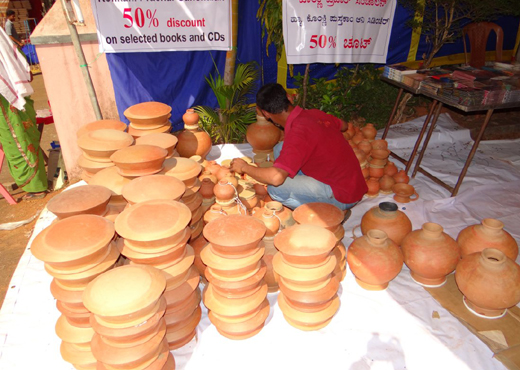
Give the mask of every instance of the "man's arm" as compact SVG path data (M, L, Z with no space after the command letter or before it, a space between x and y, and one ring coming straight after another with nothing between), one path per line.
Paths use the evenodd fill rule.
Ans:
M13 42L15 44L19 46L20 47L24 46L23 45L23 43L17 41L13 36L9 35L9 37Z
M268 185L279 186L283 184L288 176L288 172L284 170L274 167L262 168L251 166L243 160L239 158L235 158L231 163L231 169L236 172L240 174L244 173L251 177L260 182Z

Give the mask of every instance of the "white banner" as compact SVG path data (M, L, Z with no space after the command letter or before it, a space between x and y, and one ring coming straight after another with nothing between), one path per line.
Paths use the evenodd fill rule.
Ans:
M283 0L283 9L284 41L288 64L329 63L386 63L388 48L396 4L396 0Z
M91 0L93 13L96 21L100 50L110 53L117 52L212 50L231 50L232 42L231 19L231 0L206 0L202 1L182 0Z

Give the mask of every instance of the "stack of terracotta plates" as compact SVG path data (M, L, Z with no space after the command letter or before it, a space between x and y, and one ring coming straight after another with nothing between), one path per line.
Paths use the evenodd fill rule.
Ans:
M100 216L90 215L76 215L56 222L41 232L32 243L31 250L35 257L45 262L45 270L54 277L51 286L51 293L57 300L57 308L63 314L56 326L56 332L62 340L61 351L62 357L79 369L96 369L96 360L91 352L90 343L93 333L89 320L91 312L83 305L82 294L88 284L98 276L108 270L113 268L119 256L119 252L112 241L114 237L114 227L113 223Z
M192 213L192 217L189 226L191 230L191 240L196 239L202 232L203 226L203 214L201 206L203 198L199 191L201 187L201 183L198 177L202 169L201 165L192 159L179 157L174 157L164 161L164 169L160 172L163 174L174 177L184 182L186 186L186 190L181 199L182 202L189 208Z
M139 203L150 200L172 200L179 201L186 190L186 187L184 183L176 178L169 176L157 174L135 178L123 187L122 192L123 197L127 200L130 205Z
M154 145L136 145L124 148L117 151L109 157L117 168L120 175L128 177L137 177L159 173L163 168L163 163L168 153L167 150Z
M76 215L85 214L89 214L101 216L105 216L108 211L108 204L112 194L110 190L102 186L94 185L86 185L69 189L57 195L48 202L47 206L48 210L54 214L60 219L64 219Z
M99 129L101 130L87 131L77 139L78 146L82 149L83 153L78 160L78 166L83 169L82 178L88 183L94 174L105 168L110 167L114 165L109 157L117 150L130 146L134 144L134 140L132 136L125 132L117 129Z
M263 239L265 247L265 253L263 257L263 260L267 267L267 271L264 279L268 285L268 290L271 294L279 290L278 278L273 268L273 264L272 262L275 255L278 252L274 244L274 238L281 230L281 225L280 220L276 217L272 211L261 208L256 208L253 212L253 216L263 222L267 229L266 233Z
M124 186L132 180L132 178L120 175L116 166L104 169L95 174L90 181L90 185L98 185L103 186L111 191L111 197L108 206L108 211L105 217L114 221L118 214L126 207L128 203L122 195L122 190Z
M273 257L273 268L279 276L280 292L278 296L278 304L289 324L301 330L317 330L327 326L339 308L340 302L337 293L341 279L333 273L336 266L336 257L332 251L336 244L336 238L332 232L316 225L295 225L280 232L274 239L275 246L280 252Z
M195 256L194 261L194 265L197 269L201 277L203 283L207 285L207 280L205 277L205 273L206 265L202 261L200 256L202 251L206 246L208 242L202 234L197 238L190 240L190 244L194 250L194 254Z
M124 111L124 115L130 122L128 130L129 134L136 138L151 134L160 133L166 133L171 131L171 123L169 122L171 107L165 104L158 102L145 102L131 106Z
M122 212L117 218L115 224L116 231L122 238L118 240L118 247L122 254L131 260L131 264L141 264L155 267L163 272L166 277L166 288L164 295L166 302L166 337L170 349L175 349L184 345L193 339L196 333L196 327L201 318L199 281L200 277L197 269L193 266L194 258L193 248L187 243L191 234L188 225L191 218L191 213L188 207L180 202L169 200L151 200L132 205Z
M156 133L138 137L136 140L136 145L154 145L166 149L168 153L166 159L170 158L174 156L179 156L175 150L176 144L177 146L178 141L177 137L169 133Z
M98 369L155 369L168 370L175 369L175 361L169 351L166 335L166 326L164 315L166 305L163 293L166 286L166 280L162 272L150 266L136 266L118 267L99 276L90 283L83 293L84 304L92 313L90 320L95 333L92 338L91 345L93 354L98 361Z
M201 252L202 261L207 265L205 272L208 283L205 288L203 297L205 306L209 309L209 318L221 334L231 339L245 339L253 336L260 332L269 314L269 304L266 297L268 289L267 285L263 279L266 271L265 265L262 261L264 250L262 239L266 231L265 225L260 221L250 216L232 215L214 220L205 226L203 233L209 243Z
M295 209L293 213L294 220L299 224L310 224L322 227L333 232L337 239L338 243L333 251L337 259L337 265L334 271L335 274L341 277L341 281L345 278L346 272L346 249L342 241L345 231L342 224L345 214L337 207L330 204L318 202L312 202L300 206Z

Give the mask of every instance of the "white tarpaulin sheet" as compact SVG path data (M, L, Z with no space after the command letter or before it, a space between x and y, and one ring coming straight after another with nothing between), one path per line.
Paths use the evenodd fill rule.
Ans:
M174 353L178 369L348 369L357 370L410 369L504 370L505 366L493 358L492 351L432 298L430 294L411 280L409 270L405 267L385 292L365 291L356 284L350 269L340 288L341 307L329 326L316 332L304 332L291 327L285 320L276 302L277 294L268 294L271 312L264 328L257 336L243 341L232 341L221 336L210 322L205 309L197 331L197 339ZM411 218L414 230L427 221L438 222L454 238L462 228L486 217L497 218L504 222L505 228L520 242L520 207L520 141L482 142L458 195L450 199L448 192L421 175L410 181L418 190L421 199L399 207ZM39 369L68 370L73 366L60 359L60 340L54 333L54 326L59 314L49 290L51 278L44 270L43 264L30 254L30 242L14 275L0 314L0 369L17 370ZM422 165L454 185L472 143L467 130L461 130L447 116L441 115ZM406 157L411 151L423 119L391 128L388 138L390 149ZM390 195L363 199L353 210L351 218L345 223L346 235L343 241L348 247L352 230L367 210L382 201L392 201ZM215 146L209 157L223 159L252 154L249 145ZM55 218L45 210L37 222L35 234L49 225Z

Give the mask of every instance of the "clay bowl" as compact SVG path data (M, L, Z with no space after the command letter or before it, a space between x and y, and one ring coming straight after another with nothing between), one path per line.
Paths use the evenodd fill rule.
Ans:
M419 197L413 186L405 183L398 183L392 186L392 191L395 193L394 198L397 202L404 203L408 203L408 202L417 200ZM411 198L411 197L415 195L415 198Z
M121 149L112 154L110 158L118 168L121 175L124 176L134 177L154 174L162 170L162 165L166 157L167 153L166 149L151 145L135 145L133 146Z
M378 140L375 140L371 142L372 148L374 150L385 150L388 148L388 144L386 140L382 139Z
M388 158L390 154L390 151L387 149L373 149L371 152L371 156L374 160L375 159L383 160Z
M104 336L99 336L100 341L101 339L102 344L120 349L128 348L132 347L136 347L143 344L148 341L153 340L154 337L159 336L165 336L166 332L166 324L164 320L160 320L158 324L154 329L149 331L148 333L144 333L130 341L126 341L124 342L103 337Z
M185 182L186 186L192 186L196 182L197 178L200 173L202 169L201 165L192 159L179 157L173 157L164 161L164 167L161 173L166 175L175 177L181 181Z
M136 241L128 239L124 239L124 246L131 249L136 252L145 254L146 253L159 253L172 248L180 244L185 245L191 236L191 231L189 227L187 227L170 237L156 240L152 241Z
M124 112L125 117L134 124L151 128L155 126L163 124L168 118L171 112L171 107L164 103L156 102L150 101L152 102L145 102L136 104L129 107Z
M160 354L156 357L152 357L150 361L143 364L134 369L149 370L175 370L175 361L172 354L171 354L166 341L164 341L160 350ZM115 367L98 362L94 370L113 370ZM86 369L76 369L79 370L88 370Z
M91 327L87 328L82 328L71 325L66 319L66 317L62 315L57 321L55 327L55 331L58 337L62 340L70 343L79 344L89 343L94 335L94 331Z
M78 146L82 149L86 158L98 162L111 162L110 156L115 152L120 149L128 147L134 144L134 138L129 134L123 131L108 129L103 129L101 130L91 131L80 137L77 142Z
M170 289L177 287L184 282L188 275L192 266L195 256L193 249L188 243L186 246L186 252L182 260L175 264L161 268L161 272L162 271L167 281L167 288Z
M301 303L302 302L292 300L285 296L284 297L285 299L287 304L292 308L298 311L305 313L312 313L322 311L327 309L332 303L332 299L322 302L313 304ZM334 295L333 298L337 296L338 295Z
M212 245L214 251L220 255L232 258L240 258L256 247L266 232L266 227L263 222L251 216L235 215L219 218L212 221L205 226L203 232L204 236Z
M131 204L141 203L145 201L158 199L169 200L179 200L186 190L185 184L181 181L173 177L162 175L152 175L135 178L123 187L122 192L123 197Z
M170 333L176 332L181 330L188 325L187 324L187 323L200 322L201 317L202 315L202 311L199 305L197 308L193 310L189 316L184 320L182 321L178 321L178 322L167 327L167 331Z
M188 305L185 309L181 310L171 313L167 313L164 317L165 323L166 321L167 330L177 330L188 320L198 313L195 312L201 310L200 303L193 311Z
M90 178L100 171L104 169L109 167L113 167L115 165L111 162L96 162L91 160L87 158L82 154L78 159L77 163L79 167L83 169L85 173L89 176L89 180L90 182Z
M281 281L279 281L280 290L289 300L299 302L300 304L313 305L319 305L331 300L337 292L339 288L340 280L338 276L333 276L323 288L316 290L303 292L291 289L287 286Z
M154 145L166 149L168 153L166 158L171 158L173 155L176 144L177 145L178 141L177 137L171 134L167 133L153 133L148 135L142 136L136 139L136 145Z
M112 194L111 202L119 200L126 203L126 200L122 196L122 188L133 179L131 178L120 175L117 167L113 166L113 167L106 168L96 173L92 178L89 183L89 185L96 185L103 186L111 190Z
M201 293L199 289L195 289L185 300L179 301L174 304L167 305L166 314L182 314L186 311L191 311L195 310L200 303L201 299Z
M58 269L73 268L78 265L85 264L108 253L108 247L110 242L114 236L114 228L113 223L99 216L91 215L77 215L59 221L51 225L38 234L31 245L31 252L37 258Z
M183 283L177 287L170 289L166 288L165 292L163 294L166 300L168 305L172 306L177 304L180 302L185 300L197 289L200 282L200 276L195 269L190 269L188 275Z
M257 310L267 296L268 287L266 283L264 283L261 288L253 295L243 298L228 298L218 295L210 284L207 285L203 293L203 298L205 306L210 310L222 316L241 316Z
M221 289L214 285L212 285L214 290L215 294L219 294L217 295L227 298L244 298L250 296L254 294L262 288L263 282L259 282L254 286L252 286L248 289L242 289L238 291L237 290L229 289Z
M47 204L48 210L54 214L60 219L64 219L75 215L88 214L103 216L107 211L107 206L112 195L111 191L105 187L97 185L85 185L69 189L59 194L50 200Z
M156 123L154 124L143 123L143 121L139 122L140 121L130 121L129 126L130 127L136 130L155 130L164 126L165 125L167 125L171 124L169 120L171 118L171 114L168 114L168 115L164 121L160 122L156 121Z
M150 265L155 266L168 263L174 264L180 261L184 256L186 252L185 243L174 247L168 250L163 251L158 253L144 253L136 252L126 246L125 245L123 239L119 239L117 243L117 247L122 254L133 262L137 264Z
M159 133L170 133L171 129L171 123L167 120L162 126L152 129L140 129L133 127L132 123L131 122L128 128L128 133L135 139L149 135ZM176 151L174 151L174 157Z
M93 364L95 365L97 361L92 352L90 351L86 351L78 350L73 344L68 342L62 341L60 348L60 353L63 359L68 362L75 365L82 366L90 366Z
M212 272L211 268L205 270L205 275L207 279L218 291L221 295L225 295L230 292L235 292L239 293L253 289L257 286L262 282L267 270L265 263L261 260L261 265L259 269L255 273L248 277L244 279L236 280L229 280L231 279L222 280L218 277Z
M84 125L78 129L77 134L78 139L85 134L89 132L104 129L109 129L121 131L123 132L127 130L127 125L119 120L103 119L105 120L100 120L91 122Z
M331 204L316 202L304 204L295 209L292 215L295 221L299 224L309 224L322 227L334 232L344 219L344 213L337 207Z
M170 350L174 350L182 347L189 343L196 335L196 328L200 320L197 316L190 321L183 327L175 331L171 332L167 332L166 337L167 342L168 340L168 345Z
M241 258L226 258L214 253L211 242L202 250L200 256L202 260L207 266L211 267L214 272L221 276L233 277L234 276L241 275L255 269L265 252L265 248L261 241L254 254Z
M124 210L117 218L115 224L115 228L118 234L125 238L135 241L140 241L144 242L163 239L182 234L191 219L191 213L185 205L177 201L165 200L152 200L136 204Z
M304 225L295 225L289 228L283 230L275 236L274 241L275 246L283 255L284 260L288 263L297 266L308 266L322 264L329 256L330 253L335 246L337 242L336 236L331 231L315 225L306 224Z
M289 324L303 330L317 330L326 326L337 311L339 309L340 303L339 297L336 295L329 306L325 310L314 312L302 312L295 309L289 305L283 293L279 293L278 298L278 304Z

